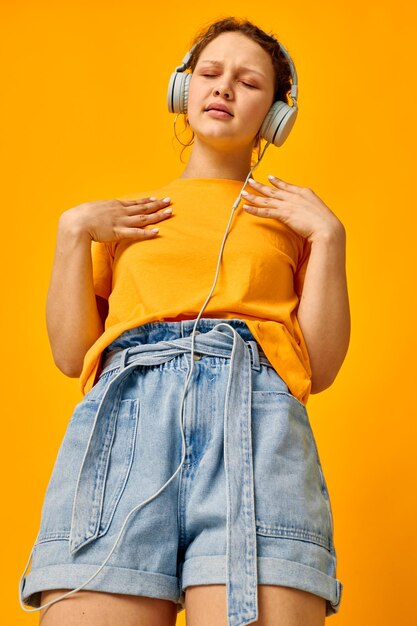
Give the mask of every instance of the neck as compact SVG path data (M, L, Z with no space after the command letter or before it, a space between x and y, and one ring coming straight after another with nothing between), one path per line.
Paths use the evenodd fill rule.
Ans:
M237 148L232 152L226 150L222 151L217 147L208 144L204 144L196 138L196 142L193 148L188 162L180 178L219 178L239 180L244 181L251 168L251 148L247 146L241 148Z

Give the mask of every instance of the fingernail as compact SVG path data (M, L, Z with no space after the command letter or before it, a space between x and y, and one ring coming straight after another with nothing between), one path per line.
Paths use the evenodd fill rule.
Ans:
M154 201L158 200L157 199L156 197L149 197L149 200Z
M163 214L171 214L173 210L170 208L168 209L163 211Z
M153 228L155 229L151 229L150 232L156 233L159 232L159 228Z
M256 183L256 181L252 178L250 178L247 180L251 183Z
M242 190L241 195L246 196L250 194L246 191L243 191Z
M170 197L166 197L165 199L164 197L162 201L164 202L168 202L172 199Z
M270 174L268 176L269 179L275 179L276 177Z

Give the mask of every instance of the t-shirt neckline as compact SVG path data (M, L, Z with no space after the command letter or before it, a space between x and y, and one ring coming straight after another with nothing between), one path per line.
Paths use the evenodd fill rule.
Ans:
M206 182L208 183L213 182L220 182L218 181L225 182L239 183L242 185L246 181L242 180L223 178L200 177L177 177L177 181L183 181Z

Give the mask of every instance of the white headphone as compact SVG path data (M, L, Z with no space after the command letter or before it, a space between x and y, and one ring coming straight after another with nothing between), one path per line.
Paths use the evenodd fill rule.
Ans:
M286 49L276 40L288 61L290 66L292 82L290 95L293 105L291 106L279 100L275 101L271 106L262 124L260 131L260 138L264 139L278 147L282 145L288 136L295 122L298 111L297 96L298 92L297 77L296 69L292 60ZM184 71L189 67L188 63L195 46L185 55L181 65L177 67L171 75L168 88L167 101L168 108L171 113L187 113L189 86L192 74Z

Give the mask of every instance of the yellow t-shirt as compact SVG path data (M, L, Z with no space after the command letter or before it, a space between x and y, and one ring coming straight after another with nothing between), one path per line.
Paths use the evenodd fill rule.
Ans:
M150 196L171 197L173 216L146 228L160 227L157 237L146 240L134 241L126 239L110 244L92 242L92 256L95 293L108 300L109 306L104 332L86 353L80 380L83 394L91 389L100 370L100 359L103 349L126 330L154 321L177 321L197 317L212 287L221 246L233 205L244 181L212 178L177 178L163 187L149 191L121 196L121 200L144 198ZM242 209L243 197L234 214L223 252L217 283L213 293L201 317L228 319L235 318L244 320L276 371L299 400L306 404L311 388L311 369L307 349L296 314L311 248L309 242L279 220L255 216Z

